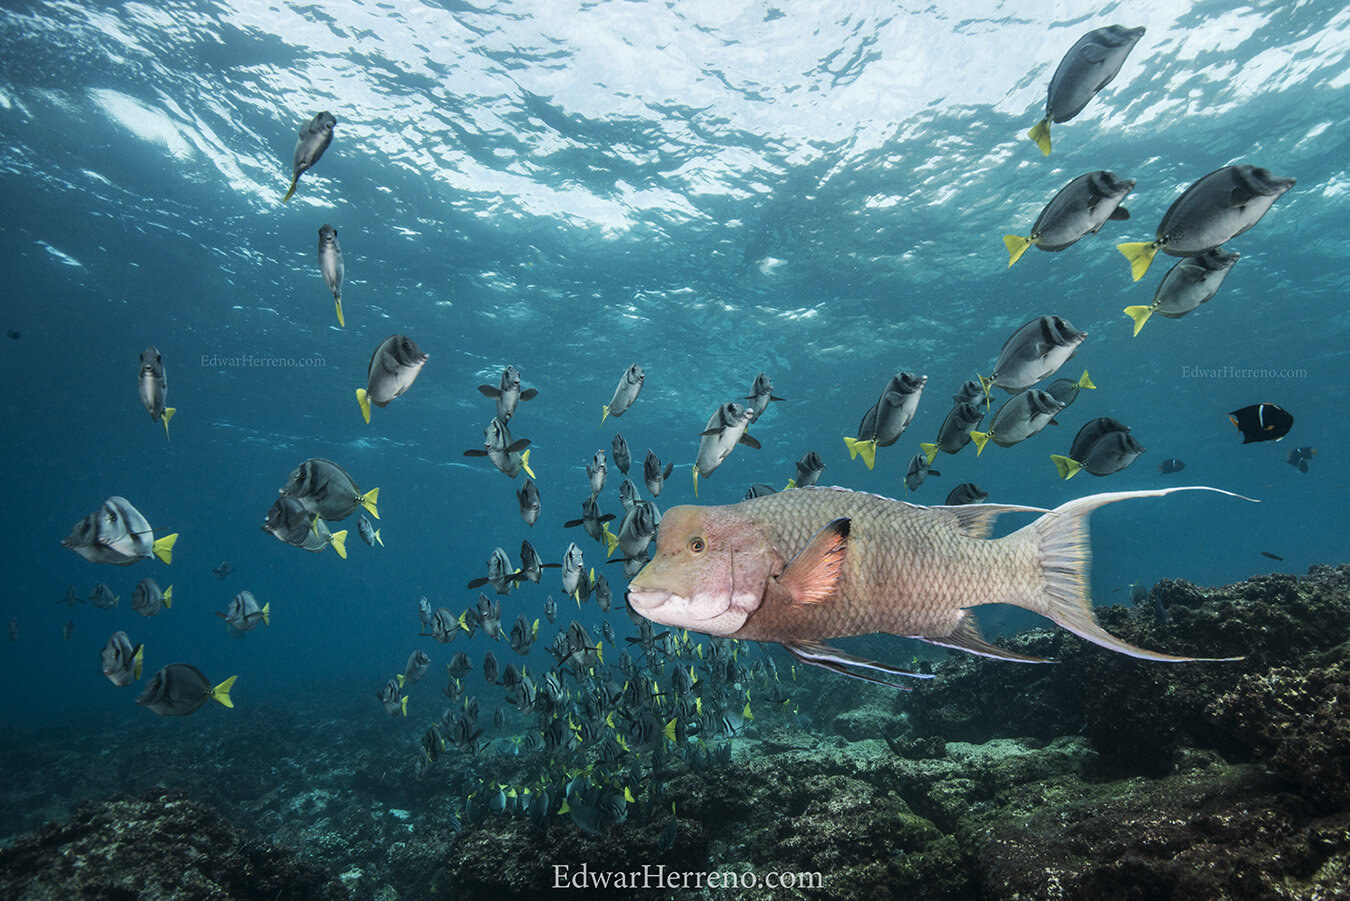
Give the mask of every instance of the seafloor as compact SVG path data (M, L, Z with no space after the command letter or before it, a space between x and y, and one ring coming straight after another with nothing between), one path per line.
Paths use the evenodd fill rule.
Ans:
M1022 665L956 654L935 666L936 679L905 695L825 674L803 674L790 689L802 717L762 717L737 741L730 766L674 773L659 803L639 801L627 821L595 836L556 816L541 830L521 816L500 816L454 831L464 801L443 778L411 779L408 747L392 741L365 696L340 703L324 692L242 717L204 717L172 744L154 718L10 731L0 745L0 898L530 898L551 894L555 863L613 872L662 863L671 871L821 872L823 890L735 891L734 897L925 898L1350 898L1350 566L1313 567L1305 577L1275 574L1212 590L1170 579L1154 586L1149 604L1099 610L1107 629L1141 646L1200 656L1246 655L1237 663L1172 665L1142 662L1105 651L1058 630L1027 633L1004 646L1062 661L1054 666ZM642 897L731 897L720 888L703 892L648 890ZM674 843L657 849L673 800L677 817Z

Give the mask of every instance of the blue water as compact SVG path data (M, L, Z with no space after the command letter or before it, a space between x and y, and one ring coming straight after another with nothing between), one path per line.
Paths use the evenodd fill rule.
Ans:
M118 627L146 646L146 669L185 660L216 680L238 673L232 713L213 706L196 717L248 717L250 707L318 683L374 692L419 646L432 654L432 672L411 693L410 714L436 716L444 664L457 649L481 660L485 639L442 647L418 636L417 597L461 611L478 593L464 588L498 544L514 557L526 537L551 561L575 538L595 564L599 546L563 526L588 492L584 464L620 429L639 464L648 447L679 465L659 505L693 502L690 468L707 415L766 371L782 397L753 429L764 449L739 448L700 490L699 503L735 503L752 482L782 485L807 449L825 457L825 482L935 505L960 481L976 481L997 502L1051 506L1090 492L1200 483L1243 493L1259 505L1207 493L1133 502L1094 516L1093 588L1100 604L1121 601L1112 588L1169 577L1221 585L1259 572L1350 560L1342 443L1349 386L1344 261L1350 14L1337 4L1030 3L903 8L884 3L612 3L339 3L11 4L0 16L0 269L8 278L0 305L2 383L5 580L0 621L19 620L18 642L0 642L0 722L44 722L94 707L128 719L152 716L98 674L99 648ZM1005 338L1022 321L1053 312L1091 335L1060 376L1089 369L1096 384L1053 427L1017 447L938 458L941 475L907 496L901 480L917 442L933 438L961 381L988 370ZM1243 255L1216 299L1181 321L1154 319L1134 339L1123 306L1148 302L1171 257L1134 285L1115 242L1148 239L1171 200L1200 175L1239 161L1299 179L1258 226L1228 244ZM350 559L307 554L259 530L288 472L309 456L340 461L363 489L379 485L383 549L365 547L348 520ZM1118 77L1075 121L1054 127L1049 159L1026 138L1057 60L1083 31L1115 22L1149 28ZM1027 230L1042 205L1073 176L1101 167L1135 179L1130 218L1058 254L1032 250L1010 271L1000 236ZM493 406L474 389L512 363L540 396L521 405L510 428L530 440L545 514L533 529L519 519L512 481L461 451L479 445ZM172 565L94 566L59 545L73 524L113 493L128 497L158 529L181 533ZM842 445L889 376L904 369L930 378L915 423L870 473ZM1106 414L1129 424L1148 452L1121 474L1060 481L1047 455L1065 452L1080 424ZM375 345L395 331L413 336L432 357L412 390L363 424L353 398ZM283 207L297 127L322 108L338 117L335 142ZM170 443L137 398L138 353L151 343L163 353L175 416ZM1242 446L1225 414L1256 402L1279 403L1297 417L1286 441ZM314 257L319 225L336 226L346 259L345 328L338 328ZM245 587L271 606L272 624L236 640L213 614ZM621 371L635 361L647 369L644 393L627 415L596 428ZM174 608L149 621L130 611L131 589L146 574L174 587ZM503 625L563 594L552 573L503 600ZM82 595L106 580L123 599L114 611L57 606L69 583ZM1185 367L1277 370L1275 376L1188 377ZM1307 475L1283 462L1290 448L1320 449ZM410 746L427 719L411 716L390 733ZM617 513L620 475L612 466L601 509ZM1180 478L1157 473L1169 456L1188 464ZM622 636L633 630L618 607L608 617ZM219 365L243 355L286 365ZM915 647L895 638L894 661L908 660ZM540 672L550 661L538 646L527 661ZM236 570L222 582L210 570L223 560Z

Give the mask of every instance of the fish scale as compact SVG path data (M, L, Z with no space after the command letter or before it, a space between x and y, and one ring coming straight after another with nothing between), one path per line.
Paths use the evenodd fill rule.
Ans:
M830 604L794 605L785 611L761 608L736 636L754 639L761 631L782 635L784 627L803 637L825 638L879 632L909 635L944 634L957 627L964 614L962 608L977 603L997 603L1039 589L1039 571L1034 559L1022 552L1026 543L1022 538L992 541L962 533L957 515L941 507L925 508L871 494L822 490L785 492L743 503L742 512L766 533L772 546L786 561L798 554L827 523L844 516L850 520L848 551L838 599Z

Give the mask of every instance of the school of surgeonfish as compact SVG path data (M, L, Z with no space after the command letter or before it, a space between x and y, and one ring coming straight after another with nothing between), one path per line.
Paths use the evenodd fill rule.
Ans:
M697 770L729 763L733 739L762 720L791 722L795 663L782 679L773 655L746 642L779 644L796 662L891 686L890 677L928 677L847 653L828 643L844 636L885 633L1008 661L1047 663L987 642L970 608L974 599L1026 608L1103 648L1153 662L1219 662L1238 658L1189 658L1138 647L1106 631L1095 617L1087 586L1089 513L1108 503L1188 491L1232 492L1193 486L1094 494L1049 509L987 502L990 493L969 481L951 488L943 505L927 507L820 483L827 461L806 450L790 475L751 484L737 505L659 509L656 504L676 466L647 449L639 483L627 439L616 431L608 446L545 485L553 509L579 510L577 541L540 551L523 540L517 566L502 535L466 558L485 562L465 589L491 588L464 605L417 604L416 646L385 684L369 689L389 717L421 719L409 769L420 780L447 754L470 761L457 814L466 826L492 815L521 817L541 829L558 816L593 834L639 815L665 818L664 784L678 767ZM966 445L1012 447L1069 418L1080 391L1098 389L1088 375L1049 380L1085 346L1088 336L1059 315L1042 313L1012 332L987 370L974 360L932 442L922 442L893 483L918 492L939 453L959 455ZM1179 319L1213 299L1239 257L1220 246L1251 229L1295 182L1252 165L1234 163L1200 178L1170 205L1151 241L1118 244L1138 282L1159 250L1182 258L1162 279L1150 304L1126 307L1136 334L1153 314ZM363 490L341 464L315 456L294 468L266 513L262 529L295 548L347 558L346 529L329 528L355 515L365 545L382 548L376 487ZM1061 185L1039 185L1050 198L1025 234L1005 235L1010 267L1031 247L1056 253L1131 215L1121 206L1127 195L1151 205L1170 187L1094 168ZM527 528L539 522L542 506L528 439L511 434L547 397L509 364L483 372L477 391L493 403L481 444L462 452L521 482L512 489ZM707 399L708 421L687 424L694 494L741 443L758 450L773 440L773 420L791 407L761 370L745 395ZM1113 25L1086 33L1065 55L1049 83L1045 113L1029 135L1048 156L1050 123L1070 122L1116 77L1145 29ZM115 496L81 520L61 543L91 562L129 565L152 556L171 564L176 533L156 539L149 521L124 498ZM878 394L852 396L862 417L845 450L873 470L879 449L898 444L920 408L929 377L895 367ZM1127 426L1105 415L1081 424L1066 454L1051 455L1060 477L1119 473L1146 451ZM367 383L354 391L364 421L410 390L430 357L412 338L398 332L379 341L367 365ZM233 676L217 684L189 663L170 663L149 677L136 703L166 717L192 714L212 700L230 708ZM300 126L285 203L333 142L335 116L322 111ZM1246 443L1283 439L1294 417L1274 403L1255 403L1228 414ZM117 630L102 650L101 671L118 688L140 679L146 649ZM163 358L153 345L141 353L140 401L166 431L176 408L167 406ZM319 226L318 264L342 328L344 261L336 227ZM242 589L216 614L236 638L271 622L271 607ZM649 371L638 361L625 367L601 416L643 418L649 406L635 407ZM131 609L148 618L172 608L173 590L146 576L135 587ZM609 564L622 567L628 636L616 632ZM580 607L594 599L598 614L586 623L566 617L544 583ZM989 537L998 515L1030 512L1039 518L1002 538ZM104 610L118 605L113 589L100 582L86 603ZM450 657L435 688L416 688L438 664L432 653ZM1089 242L1067 257L1037 265L1080 265L1093 251ZM1287 461L1305 473L1315 449L1300 447ZM677 818L660 832L663 850L677 841ZM1159 474L1176 474L1186 464L1169 458ZM56 603L86 604L72 588ZM476 644L449 653L461 632ZM995 409L993 387L1010 395ZM212 571L222 580L232 569L224 562ZM481 672L483 698L468 678ZM670 376L653 367L653 384Z

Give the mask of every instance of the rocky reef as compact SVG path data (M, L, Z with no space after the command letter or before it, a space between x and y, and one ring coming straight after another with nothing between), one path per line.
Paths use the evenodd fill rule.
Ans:
M555 815L540 828L521 815L492 815L479 825L459 826L464 800L450 782L411 779L403 752L381 740L382 723L311 699L302 710L259 713L246 734L202 731L151 778L107 765L156 740L157 722L110 736L87 732L31 737L0 748L0 765L21 772L48 753L42 740L62 749L54 772L7 787L0 832L15 834L49 819L71 819L12 840L0 854L0 897L119 896L120 885L142 886L142 897L174 897L162 873L182 872L190 897L533 898L550 892L561 872L632 873L663 866L666 873L792 874L794 888L738 888L735 898L908 898L1346 898L1350 875L1350 567L1314 567L1307 576L1271 575L1216 589L1170 580L1154 586L1150 604L1099 610L1107 629L1141 646L1190 655L1240 660L1160 665L1112 654L1060 630L1034 631L1000 644L1060 662L1028 666L956 654L932 664L936 677L903 694L814 671L799 672L788 690L801 712L793 721L763 717L737 741L731 765L697 770L673 761L656 784L638 786L626 821L594 835ZM152 791L74 808L71 785L103 798L110 791ZM653 899L690 897L689 889L665 887L641 893ZM478 770L501 765L480 756L454 765ZM628 897L624 889L590 890L584 897ZM249 762L228 752L249 746Z
M158 791L135 797L116 795L102 802L84 802L67 823L49 825L0 851L0 897L34 899L104 898L108 899L237 898L287 898L302 901L351 898L345 887L320 869L272 843L251 838L228 825L214 810L174 792Z

